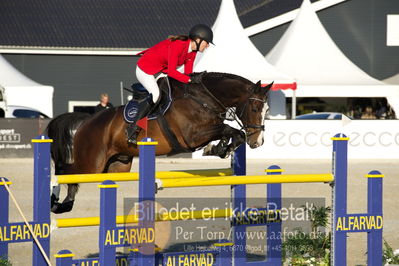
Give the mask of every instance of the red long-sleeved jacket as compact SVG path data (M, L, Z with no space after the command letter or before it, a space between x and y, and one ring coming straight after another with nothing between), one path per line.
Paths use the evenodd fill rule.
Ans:
M188 53L190 42L190 40L176 40L174 41L167 39L144 51L139 53L141 56L137 63L141 70L148 74L153 75L162 71L162 72L175 79L187 84L190 78L188 75L193 72L193 65L197 52L192 52ZM177 68L184 64L184 74L178 71Z

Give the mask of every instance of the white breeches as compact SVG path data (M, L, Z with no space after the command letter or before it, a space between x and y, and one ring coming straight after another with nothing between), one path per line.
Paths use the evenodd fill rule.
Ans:
M158 100L160 95L160 91L155 78L153 75L150 75L141 70L137 65L136 70L136 76L138 80L144 87L144 88L148 90L148 92L152 94L153 101L155 104Z

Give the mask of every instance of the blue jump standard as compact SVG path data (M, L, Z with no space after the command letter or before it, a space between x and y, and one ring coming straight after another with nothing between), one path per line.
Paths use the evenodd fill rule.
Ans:
M281 239L275 237L271 238L269 234L281 235L282 227L281 222L266 223L267 229L267 240L266 261L257 262L250 262L246 260L246 239L237 237L249 226L260 226L251 224L234 226L233 243L223 240L215 244L215 248L211 250L191 252L163 253L155 253L154 207L156 187L155 182L155 142L150 139L146 139L141 142L140 149L140 161L139 200L141 208L152 210L152 214L144 217L139 217L139 226L123 227L118 227L115 220L116 214L116 201L117 185L111 181L105 181L100 186L100 201L99 258L81 259L73 259L73 253L68 250L61 250L55 255L57 265L128 265L156 265L160 262L164 265L217 265L221 266L230 265L282 265L281 250ZM368 173L368 212L363 214L347 214L347 154L348 138L344 135L339 134L333 137L333 151L334 197L333 216L332 259L333 265L346 265L346 233L368 232L368 265L382 265L382 232L383 226L382 203L382 174L376 170ZM50 248L50 233L48 229L50 225L50 197L44 195L50 195L50 140L40 137L34 141L35 154L34 173L34 218L31 225L48 255ZM0 187L0 256L8 256L8 243L32 241L30 235L26 231L22 223L9 223L8 214L9 203L8 194L1 182ZM246 175L245 145L242 145L233 156L232 165L235 175ZM281 210L281 184L266 184L267 195L266 204L271 203ZM246 206L246 185L241 185L232 186L233 202L233 207ZM46 265L45 260L34 243L32 265ZM123 246L131 247L130 255L125 256L116 256L115 248ZM267 171L268 176L281 174L281 169L277 166L270 166ZM127 237L117 237L134 233L142 238L131 238L135 241L126 241ZM187 264L197 260L198 264Z
M347 164L348 138L345 136L336 135L333 144L333 154L334 194L333 230L332 247L332 265L346 265L347 257L346 251L347 247L346 243L347 233L363 232L367 232L367 264L374 266L382 265L382 243L383 221L383 193L382 189L383 181L382 182L383 175L378 171L372 171L367 174L368 182L368 191L367 195L368 205L368 209L367 213L359 214L347 214Z
M41 135L38 139L33 140L34 146L34 175L33 220L30 224L43 249L48 256L50 252L50 183L51 179L50 172L50 143L53 141ZM27 227L23 222L17 223L9 223L9 195L4 185L0 181L0 257L8 257L8 243L33 242L32 261L33 266L47 265L45 258L41 253L37 245L34 241Z

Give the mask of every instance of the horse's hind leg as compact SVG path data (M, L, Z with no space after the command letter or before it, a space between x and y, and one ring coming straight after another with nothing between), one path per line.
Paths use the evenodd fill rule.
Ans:
M57 185L52 187L51 202L51 210L52 212L56 212L58 208L60 208L61 203L59 201L59 196L61 189L61 185ZM65 174L65 173L70 165L71 164L61 163L54 163L55 173L56 176Z
M79 184L68 184L68 188L67 195L63 201L62 203L55 203L53 207L52 206L52 211L55 213L60 213L69 212L72 210L77 192L78 192ZM105 168L106 162L105 164L106 159L104 157L98 156L96 167L99 169ZM75 164L76 169L80 169L80 172L89 173L91 172L91 169L85 169L82 167L77 167ZM77 171L72 169L72 167L68 170L73 172L71 173L76 173ZM94 171L97 172L101 172L99 171Z
M57 201L52 202L52 206L51 210L52 212L57 214L71 211L72 210L76 194L78 190L79 186L78 184L68 184L68 190L67 195L62 203L60 203Z
M104 170L104 172L110 173L121 172L130 172L131 167L133 158L133 156L130 156L122 154L116 154L109 159L106 166Z

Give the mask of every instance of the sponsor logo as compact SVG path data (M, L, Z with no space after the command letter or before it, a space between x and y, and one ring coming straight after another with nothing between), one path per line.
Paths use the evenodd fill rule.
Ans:
M135 117L137 115L138 111L138 109L136 108L132 108L132 109L128 111L128 116L131 118Z
M332 145L331 135L332 137L334 132L311 132L313 131L305 132L281 132L276 132L273 136L273 142L276 146L281 147L289 146L293 147L308 146L308 147L323 146L328 147ZM373 132L369 131L365 132L354 132L348 132L347 135L349 138L349 145L354 147L361 146L371 147L378 146L384 147L395 146L399 146L399 132Z
M0 129L0 143L20 143L21 141L21 135L20 133L16 133L14 129Z

